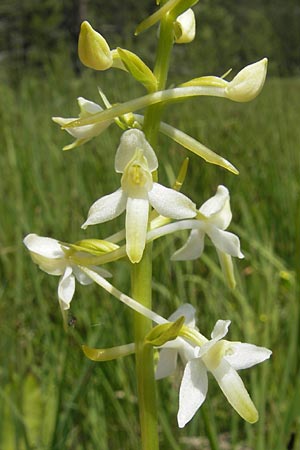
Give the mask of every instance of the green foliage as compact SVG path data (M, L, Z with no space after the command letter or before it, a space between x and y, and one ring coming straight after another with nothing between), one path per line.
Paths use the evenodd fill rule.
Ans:
M46 80L24 75L20 85L13 89L8 85L1 85L0 180L2 199L0 206L0 418L0 448L7 450L113 449L138 450L138 432L134 360L133 356L106 363L92 363L82 354L81 344L104 348L132 341L132 317L125 307L94 286L77 286L69 319L69 334L64 333L57 298L57 278L47 276L32 264L22 244L23 237L31 231L65 241L95 237L104 238L119 228L113 224L93 230L79 231L89 205L102 195L113 191L119 183L119 175L112 175L113 157L121 133L116 129L110 130L81 148L65 153L60 150L71 139L49 120L52 115L77 116L76 98L79 94L98 102L94 76L87 70L81 79L74 77L63 59L56 62L56 70L44 69ZM254 426L245 425L230 408L211 379L209 393L210 401L184 430L178 430L176 423L179 372L174 379L158 381L161 449L166 450L190 450L205 445L204 435L210 434L220 445L224 441L232 448L241 448L242 444L253 450L283 450L295 433L295 449L299 444L299 302L297 237L298 233L300 160L297 151L300 135L298 124L300 81L270 79L259 99L245 106L218 99L195 99L166 111L166 120L187 132L232 161L242 174L239 178L192 156L183 189L201 204L215 192L217 184L235 185L231 199L236 233L240 235L245 259L236 263L238 288L233 292L226 288L214 249L208 247L200 261L171 263L168 256L183 243L184 234L154 243L154 308L167 318L181 302L190 301L199 311L197 323L202 333L208 336L216 319L232 319L229 338L266 346L273 350L273 359L242 376L260 411L260 421ZM178 169L188 152L161 135L158 149L164 162L160 167L160 178L165 185L173 185L176 177L169 164ZM133 82L121 85L116 71L96 79L104 91L113 92L112 102L127 100L121 92L141 93ZM111 263L114 284L129 293L127 264L123 263L117 268Z

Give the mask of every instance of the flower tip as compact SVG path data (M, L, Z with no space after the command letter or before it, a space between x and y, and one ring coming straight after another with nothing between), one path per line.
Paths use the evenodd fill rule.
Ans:
M186 424L189 421L184 417L182 417L182 415L178 413L177 417L178 427L180 428L184 428Z
M268 59L264 58L259 61L255 63L249 65L243 68L233 79L228 85L225 89L226 95L231 100L239 102L247 102L253 100L261 91L265 82L267 70Z
M256 407L251 413L251 415L245 420L251 424L253 424L257 422L259 418L259 414L257 410L256 411Z
M78 53L80 61L86 66L93 69L98 70L105 70L111 67L113 62L110 49L106 41L101 34L95 31L87 21L84 21L81 25L78 43Z
M143 252L137 251L127 251L127 255L131 263L136 264L140 262L142 258L143 254Z

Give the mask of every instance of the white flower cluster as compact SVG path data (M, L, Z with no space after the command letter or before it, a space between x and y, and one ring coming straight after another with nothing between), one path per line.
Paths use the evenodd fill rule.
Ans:
M182 230L189 230L190 234L186 243L172 255L171 260L194 260L202 255L207 235L216 249L224 276L229 287L234 288L235 284L232 257L243 258L238 236L227 230L232 220L229 191L224 185L218 185L216 194L203 203L199 210L191 199L176 189L164 186L157 182L158 158L142 130L145 121L143 115L133 114L138 110L197 96L216 96L239 102L246 102L255 98L261 90L266 78L267 58L245 67L230 81L214 76L207 76L193 79L174 88L162 90L156 70L151 70L135 53L119 48L111 50L104 37L93 29L86 20L81 27L78 46L79 58L84 65L95 70L106 70L112 67L126 71L147 89L147 95L119 104L111 105L102 92L100 94L106 109L93 102L79 96L78 101L80 112L77 118L52 117L54 121L66 130L76 140L63 149L68 150L84 144L99 135L115 122L123 131L115 156L114 166L116 173L120 174L120 186L113 192L98 198L91 206L82 228L110 221L125 212L125 228L105 241L97 239L88 239L71 244L30 233L25 237L24 242L34 262L46 273L60 277L58 285L58 298L62 311L69 309L75 290L75 280L84 285L95 282L128 306L159 325L151 331L163 333L158 340L148 340L142 336L142 345L152 345L160 349L159 359L155 378L160 379L170 375L175 371L179 355L185 366L179 392L178 426L183 427L189 422L205 400L208 388L208 372L215 378L228 401L243 419L251 423L258 419L258 413L237 371L262 362L270 357L271 351L265 348L239 342L230 342L224 339L230 324L230 320L217 320L209 340L200 333L195 324L195 310L190 304L184 304L167 320L121 292L105 279L112 275L100 266L126 256L132 264L138 264L142 259L147 244L162 236ZM191 42L195 36L195 16L189 4L184 11L179 0L169 0L137 27L136 35L168 16L171 43L183 44ZM157 126L157 130L210 163L218 165L237 175L237 170L231 163L185 133L161 121ZM100 351L85 347L84 352L91 359L101 361L131 354L140 346L133 343ZM125 238L125 245L120 244Z

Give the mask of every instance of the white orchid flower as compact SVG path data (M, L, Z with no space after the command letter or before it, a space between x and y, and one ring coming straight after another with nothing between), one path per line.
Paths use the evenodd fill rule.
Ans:
M97 124L85 125L72 128L65 128L66 131L76 139L73 143L64 147L63 150L69 150L81 145L87 142L96 136L102 133L105 129L109 127L114 120L112 119ZM100 112L104 110L97 104L82 97L80 97L77 99L80 110L79 118L88 118L94 114L95 114ZM53 121L63 127L68 124L78 119L78 118L72 118L52 117Z
M216 248L218 254L222 269L228 282L231 287L235 286L232 262L231 257L243 258L244 256L241 251L239 238L235 234L225 231L231 222L232 216L230 205L230 198L228 189L221 185L219 185L216 194L202 205L199 210L199 228L192 230L188 239L185 245L174 253L171 260L193 260L199 258L203 251L205 234L207 234Z
M175 42L178 44L183 44L192 42L194 40L196 32L196 25L195 16L193 10L190 8L185 11L185 12L178 16L174 24L175 38Z
M84 229L88 226L105 222L118 216L126 209L126 251L131 262L136 263L140 261L145 247L149 215L149 206L151 206L161 215L174 219L193 218L197 213L194 203L184 195L172 189L163 186L153 181L152 174L158 167L158 162L154 151L147 141L143 132L136 129L124 131L115 158L115 171L122 174L121 186L118 190L97 200L90 208L86 222L82 225Z
M160 352L160 357L156 374L156 378L163 378L173 372L176 366L177 353L182 357L185 367L179 393L178 425L182 428L191 420L206 398L208 387L208 378L207 373L211 372L229 402L242 418L251 423L258 421L258 413L237 371L243 369L249 368L264 361L270 357L272 352L266 348L239 342L232 342L222 339L227 333L230 324L230 320L218 320L211 334L211 340L207 340L201 335L197 346L197 337L190 343L179 337L175 341L165 344ZM191 314L192 310L187 308L190 305L184 305L172 315L173 320L183 315L187 318L185 323L190 324L191 331L195 330L194 319Z
M77 265L73 263L71 258L68 258L65 250L69 249L63 246L55 239L47 237L42 237L35 234L30 234L25 237L23 242L29 251L34 262L38 265L40 269L49 274L52 275L60 276L58 288L58 296L60 304L63 310L68 310L75 291L75 277L80 284L85 285L91 284L93 282ZM112 276L109 272L101 268L93 266L88 266L94 271L95 271L104 277Z

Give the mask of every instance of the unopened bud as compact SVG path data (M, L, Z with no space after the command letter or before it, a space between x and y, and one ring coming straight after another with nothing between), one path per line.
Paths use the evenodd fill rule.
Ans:
M178 16L174 24L175 42L179 44L188 43L192 42L195 38L196 28L195 16L193 10L190 8Z
M113 58L109 47L106 41L101 34L95 31L87 21L84 21L81 25L78 44L78 51L79 57L82 63L86 66L93 69L98 70L104 70L108 69L112 66L113 62Z
M253 100L261 91L265 81L267 70L267 57L257 62L247 66L240 71L227 86L225 89L226 97L234 101L241 102L247 102Z

